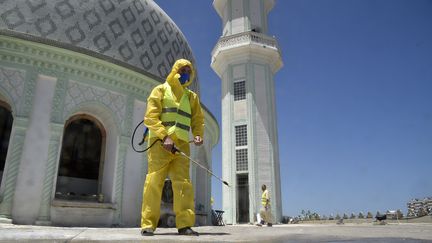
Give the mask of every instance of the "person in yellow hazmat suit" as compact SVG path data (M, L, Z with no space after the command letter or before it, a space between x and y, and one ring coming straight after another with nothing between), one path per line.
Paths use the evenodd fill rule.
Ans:
M147 100L147 108L144 118L144 124L149 128L149 139L148 144L152 144L156 140L161 139L160 145L158 142L148 150L148 171L144 185L141 218L141 235L152 235L156 229L160 216L161 195L165 179L168 175L171 180L173 192L173 210L176 215L176 227L180 235L198 235L198 233L190 228L195 224L194 197L193 187L190 180L189 170L190 160L177 153L172 153L174 146L187 155L190 155L189 138L189 131L192 131L194 145L203 145L204 121L204 115L200 103L198 95L187 88L192 82L195 76L194 68L191 62L185 59L179 59L174 64L164 83L157 86L153 89Z
M263 184L261 188L263 192L261 198L261 200L262 206L258 215L257 214L257 219L258 221L257 226L261 226L266 223L268 227L272 227L272 217L270 203L270 196L265 184Z

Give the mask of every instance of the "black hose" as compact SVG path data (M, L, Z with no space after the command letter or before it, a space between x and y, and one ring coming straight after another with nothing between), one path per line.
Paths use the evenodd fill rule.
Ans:
M145 149L143 150L137 150L134 145L134 138L137 130L140 125L144 123L144 120L140 122L135 128L131 138L131 144L134 151L138 153L142 153L145 152L153 146L156 142L161 141L160 139L155 140L152 144ZM144 131L143 137L139 145L141 145L145 142L145 138L148 132L148 128L146 128L145 133Z

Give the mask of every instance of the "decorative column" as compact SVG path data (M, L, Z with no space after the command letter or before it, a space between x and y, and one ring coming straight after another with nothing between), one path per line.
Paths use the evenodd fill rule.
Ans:
M64 129L63 110L64 98L66 94L67 79L64 75L58 74L58 78L55 89L52 106L50 137L46 167L42 191L41 203L39 209L39 213L35 223L37 225L51 225L51 214L50 216L51 202L55 196L53 191L58 169L59 153L60 147L62 143L61 139Z
M124 223L122 218L123 216L123 201L124 191L125 179L124 177L125 173L126 161L128 149L130 145L130 139L132 135L132 124L134 109L134 97L129 96L126 101L126 108L123 121L121 125L122 127L122 134L119 138L118 154L117 165L116 163L115 194L116 210L114 214L113 224L115 225L122 226Z
M43 183L42 198L39 210L39 215L35 223L37 225L51 225L50 210L51 206L51 202L53 198L53 189L54 181L56 177L58 156L61 143L61 137L63 132L64 124L51 123L51 134L49 143L48 160L46 165L44 181Z
M120 142L118 152L118 158L116 168L115 190L116 210L114 216L114 225L118 225L121 226L122 224L122 210L123 196L124 174L124 165L126 160L127 150L129 146L130 138L129 136L121 136L119 140L120 140Z

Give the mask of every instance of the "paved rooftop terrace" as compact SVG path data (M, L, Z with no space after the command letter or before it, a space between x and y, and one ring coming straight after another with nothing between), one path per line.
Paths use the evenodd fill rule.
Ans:
M281 243L294 242L384 242L402 242L406 243L415 242L432 242L432 224L410 223L406 224L390 224L384 225L362 224L350 224L338 225L334 224L321 225L303 224L275 225L272 227L259 227L252 225L214 226L195 227L194 229L200 233L200 236L181 236L177 235L177 230L173 228L158 228L154 236L141 236L139 232L140 228L97 228L75 227L54 227L23 225L0 224L0 242L277 242Z

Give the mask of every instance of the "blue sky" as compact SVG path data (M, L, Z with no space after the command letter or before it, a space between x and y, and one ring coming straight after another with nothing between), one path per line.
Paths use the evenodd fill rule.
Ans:
M274 77L275 84L281 172L283 215L297 216L303 208L322 214L370 212L400 209L406 214L406 204L410 199L432 196L432 0L278 0L269 15L269 35L276 37L281 48L284 66ZM194 0L181 1L173 0L156 0L158 4L177 24L188 40L194 54L201 84L201 100L221 123L221 81L210 66L211 52L222 32L221 20L212 6L212 1ZM221 182L212 179L212 193L215 199L214 208L222 208ZM221 142L213 150L213 171L221 176Z

